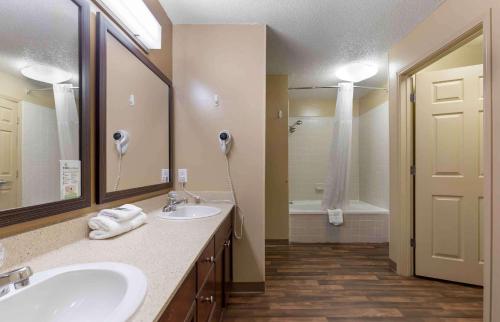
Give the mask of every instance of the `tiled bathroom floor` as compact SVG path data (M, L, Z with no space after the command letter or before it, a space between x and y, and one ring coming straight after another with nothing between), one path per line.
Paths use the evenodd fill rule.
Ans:
M422 321L471 322L482 321L482 289L478 287L470 287L457 284L424 279L400 277L389 269L387 244L320 244L284 245L267 243L266 248L266 293L258 295L252 294L231 297L229 309L225 314L224 321L285 322L306 321L315 322L338 321L403 321L413 322Z

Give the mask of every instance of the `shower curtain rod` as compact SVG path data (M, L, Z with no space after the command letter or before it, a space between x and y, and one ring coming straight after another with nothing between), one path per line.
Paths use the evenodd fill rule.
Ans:
M26 89L26 94L29 94L34 91L40 91L53 90L53 87L49 87L45 88L41 88L31 89ZM79 89L79 87L75 86L72 86L68 88L72 89Z
M337 89L340 87L337 85L332 85L330 86L318 86L298 87L293 87L287 89L289 90L296 90L315 89ZM357 88L367 89L376 90L383 90L387 91L387 88L379 87L361 86L355 85L352 87Z

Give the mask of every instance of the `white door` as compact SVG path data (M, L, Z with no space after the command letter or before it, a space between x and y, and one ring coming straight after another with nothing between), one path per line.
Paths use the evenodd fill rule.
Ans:
M483 261L482 227L483 203L483 65L476 65L437 71L420 73L416 77L415 157L416 161L415 220L415 236L416 240L415 257L415 269L417 275L478 285L482 285Z
M18 108L17 103L6 99L0 98L0 210L8 209L17 207L17 195L18 191L17 173L18 167L17 156L18 150L17 146L18 124Z

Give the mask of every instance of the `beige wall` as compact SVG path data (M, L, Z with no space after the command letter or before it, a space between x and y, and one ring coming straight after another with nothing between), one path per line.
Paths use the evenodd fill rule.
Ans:
M359 101L359 195L361 200L385 209L389 209L389 130L388 93L385 91L379 91L375 90L362 97Z
M288 192L288 169L286 165L288 164L288 75L267 75L266 80L266 223L265 227L266 231L266 239L288 239L289 235ZM279 117L280 110L283 114Z
M161 169L169 169L169 86L137 58L108 32L106 53L107 57L106 120L106 165L106 179L107 191L114 191L118 171L119 155L112 135L118 130L123 129L129 133L128 149L122 158L121 167L121 177L118 190L123 190L161 183ZM129 95L135 95L135 106L129 106Z
M55 107L53 92L52 90L42 91L36 91L29 94L26 93L26 90L36 88L32 83L32 82L23 76L17 77L0 71L0 97L2 97L16 101L27 101L35 104L44 106L49 107ZM51 87L48 84L47 87Z
M168 190L143 195L110 203L99 205L95 204L95 185L96 181L95 160L95 115L96 111L95 102L95 82L96 78L95 71L95 32L96 23L95 14L91 13L90 27L91 43L90 53L91 57L90 62L90 97L91 123L91 137L90 144L91 158L90 163L91 169L90 173L91 177L91 206L89 207L70 212L60 214L16 225L0 228L0 238L35 229L88 214L97 210L129 202L146 199L159 194L165 194ZM152 50L148 56L153 62L158 67L170 78L172 77L172 23L157 0L145 0L145 2L162 26L162 50Z
M409 219L401 217L402 202L401 195L401 185L403 166L400 162L402 141L400 123L401 112L398 108L399 104L398 81L397 75L401 71L413 65L462 34L466 29L470 28L481 19L491 17L491 28L485 30L485 34L490 32L493 40L489 49L492 59L492 66L486 66L487 72L491 70L492 86L492 105L493 109L492 120L492 176L493 183L492 190L492 225L487 225L486 231L491 231L493 235L492 249L486 248L487 259L486 263L485 314L485 321L489 320L489 313L490 303L500 303L500 177L497 173L500 169L500 149L497 142L500 138L500 115L496 112L500 98L500 93L498 89L500 85L500 42L496 41L500 36L500 1L495 0L472 1L468 0L447 0L434 13L421 23L403 39L392 47L389 54L390 110L390 164L391 184L390 195L391 227L390 258L400 264L401 245L405 245L409 242L401 239L402 221ZM491 305L491 321L500 321L500 305ZM491 285L488 285L489 277L489 267L491 267Z
M235 241L234 277L236 282L261 282L265 280L264 256L265 224L265 189L266 63L266 27L262 25L174 25L174 77L175 91L174 100L175 168L187 168L189 172L189 180L187 187L192 190L228 190L228 185L224 157L219 149L217 136L219 131L226 129L232 132L233 142L230 160L236 193L245 219L243 240ZM219 96L220 106L214 106L214 94ZM239 229L239 219L236 225Z
M473 40L452 52L443 57L420 71L420 72L424 72L440 70L459 67L483 64L483 36L481 35Z

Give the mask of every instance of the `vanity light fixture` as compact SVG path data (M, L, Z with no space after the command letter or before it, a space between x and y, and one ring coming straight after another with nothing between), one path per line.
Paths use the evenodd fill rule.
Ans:
M20 69L21 74L28 78L38 81L50 84L56 84L69 81L72 77L72 74L56 67L40 64L33 64Z
M146 49L161 49L161 36L162 30L161 26L144 2L143 0L94 0L110 15Z
M355 63L350 63L340 67L335 73L336 77L344 81L351 82L355 83L372 77L377 74L378 70L377 66L373 64L360 62L353 62Z

